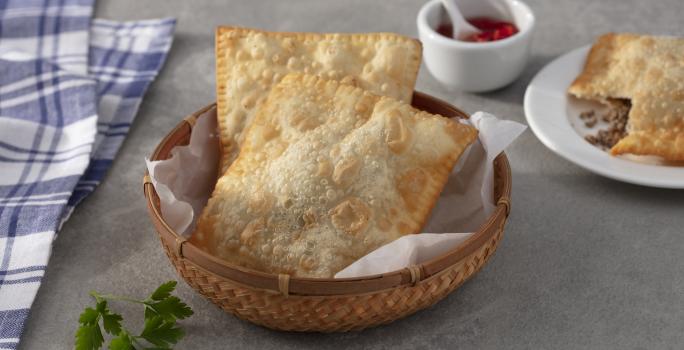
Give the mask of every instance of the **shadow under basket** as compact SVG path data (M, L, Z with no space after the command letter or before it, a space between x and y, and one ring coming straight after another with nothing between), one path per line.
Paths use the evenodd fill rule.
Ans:
M497 248L510 210L511 173L507 157L502 152L495 160L495 211L468 240L448 252L429 261L400 270L366 277L337 279L298 278L283 274L270 274L234 265L206 253L172 230L162 218L158 196L146 172L144 183L144 192L149 212L166 254L181 277L196 290L221 308L241 318L272 329L292 331L336 332L362 329L391 322L434 304L465 282L484 266ZM213 117L215 105L210 105L187 117L164 138L151 156L151 160L167 160L173 147L187 144L194 124L198 117ZM411 104L418 109L452 118L468 118L467 114L445 102L416 91Z

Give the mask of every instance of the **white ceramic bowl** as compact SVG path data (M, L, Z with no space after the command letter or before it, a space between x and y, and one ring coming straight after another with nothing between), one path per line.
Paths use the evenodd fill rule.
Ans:
M459 7L466 18L487 16L512 21L518 28L519 32L505 39L491 42L466 42L445 37L436 32L436 28L447 16L439 0L431 0L422 7L417 18L419 37L423 45L424 58L427 68L436 79L448 87L473 92L489 91L505 86L517 78L523 70L527 62L530 50L532 33L535 25L535 18L530 8L519 0L498 0L505 7L512 18L503 18L492 8L482 5L482 1L459 1Z

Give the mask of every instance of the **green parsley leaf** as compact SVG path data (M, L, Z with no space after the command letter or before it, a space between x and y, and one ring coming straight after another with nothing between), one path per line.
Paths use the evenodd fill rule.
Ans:
M176 281L169 281L165 283L164 283L157 288L152 294L150 297L150 299L158 301L162 300L170 296L171 292L175 290L177 283Z
M124 332L125 333L121 333L118 337L112 339L109 346L108 350L134 350L133 343L133 342L129 335Z
M144 328L140 336L149 342L159 347L168 347L177 343L184 335L183 330L175 326L175 322L168 322L159 316L158 316L145 320Z
M120 314L110 313L108 309L106 313L102 314L104 330L108 333L112 335L118 335L122 330L121 326L121 322L123 318Z
M177 284L174 280L163 284L155 290L148 299L142 300L121 296L106 294L100 294L91 290L90 295L94 297L96 302L95 307L86 307L79 317L80 326L77 330L75 337L75 350L99 350L104 343L103 333L100 327L100 318L105 332L114 336L109 345L109 350L135 350L143 345L145 350L170 350L184 335L183 330L177 326L176 321L193 315L192 309L177 297L171 295ZM108 308L108 302L112 300L144 304L145 321L144 328L140 336L133 336L129 330L125 329L122 325L123 318L120 314L114 313ZM145 346L139 342L144 339L151 347Z
M81 314L79 318L79 322L83 325L92 325L97 324L97 323L99 319L99 312L91 307L87 307Z
M153 310L156 315L161 317L168 322L172 322L176 319L183 319L188 317L192 315L194 311L184 303L177 297L173 296L170 296L160 301L155 303L146 304Z
M87 308L81 316L80 322L86 324L98 324L98 317L102 317L104 329L108 334L117 335L121 332L121 322L123 319L121 315L112 313L107 306L107 301L103 299L98 299L95 311L91 308ZM93 321L93 312L97 313L96 317Z
M77 331L76 334L75 350L95 350L100 349L104 341L99 325L97 323L93 324L82 325Z
M150 305L145 303L144 318L146 320L150 319L158 315L154 309L150 307Z
M96 310L101 314L106 312L107 308L107 301L105 300L98 300L96 304Z

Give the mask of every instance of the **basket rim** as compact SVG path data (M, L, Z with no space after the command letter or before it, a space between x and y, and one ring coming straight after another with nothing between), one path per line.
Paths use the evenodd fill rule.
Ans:
M460 262L488 241L496 231L495 227L500 220L506 221L510 211L510 200L512 183L510 166L506 156L503 152L495 158L495 181L499 178L502 185L499 191L495 191L496 209L469 238L449 251L420 264L385 273L351 278L315 278L293 277L286 274L272 274L236 265L212 255L197 247L171 228L162 217L157 194L146 169L143 180L143 190L150 216L162 241L174 248L174 253L182 259L186 259L204 271L249 287L288 295L292 294L312 296L337 295L346 295L380 291L403 285L411 285L427 279ZM183 139L188 137L197 119L216 108L216 103L212 103L189 115L179 122L159 143L150 156L151 161L164 159L172 149ZM417 108L431 104L440 108L452 117L470 118L465 112L442 100L415 90L412 104Z

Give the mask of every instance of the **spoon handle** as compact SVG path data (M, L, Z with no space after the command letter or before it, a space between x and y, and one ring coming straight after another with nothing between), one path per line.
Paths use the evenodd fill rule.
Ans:
M480 33L481 31L466 21L458 7L455 0L441 0L442 5L446 10L447 14L450 18L452 25L452 35L454 38L458 38L464 35L475 33Z

